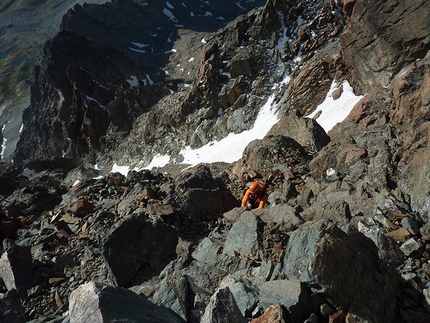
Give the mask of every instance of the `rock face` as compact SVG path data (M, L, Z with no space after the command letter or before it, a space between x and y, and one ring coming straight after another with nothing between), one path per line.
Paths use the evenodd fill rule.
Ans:
M136 322L319 322L426 323L430 321L430 258L428 108L430 104L429 1L402 4L390 1L291 1L269 0L265 5L239 17L217 31L174 26L190 12L181 9L188 6L197 12L200 2L117 1L99 6L77 6L64 17L62 28L46 47L33 90L32 103L24 116L24 130L17 154L19 162L0 167L0 237L2 241L0 261L0 319L9 322L119 321ZM245 149L241 159L233 163L202 164L184 169L179 151L186 146L197 147L232 133L251 129L259 109L270 96L277 105L280 119L262 139L252 141ZM326 133L316 118L306 118L325 98L332 84L351 84L356 94L364 95L346 118ZM158 43L157 51L177 49L166 56L142 56L154 32L143 21L153 21L164 8L164 16L177 18L167 25L180 35L174 44ZM267 182L268 203L264 209L248 210L238 206L248 184L256 179ZM172 156L170 167L128 171L127 175L110 171L113 164L147 165L154 155L167 153ZM164 29L159 34L168 39L173 30ZM149 32L140 39L135 28ZM340 86L332 100L342 95ZM204 13L196 18L202 24Z

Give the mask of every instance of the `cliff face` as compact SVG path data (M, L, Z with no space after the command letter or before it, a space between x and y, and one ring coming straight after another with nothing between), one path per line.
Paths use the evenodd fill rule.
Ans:
M66 313L71 322L83 317L100 322L116 320L174 322L285 322L429 322L430 265L429 182L430 32L430 3L424 0L411 2L358 0L298 1L269 0L251 12L242 7L258 4L226 1L216 7L207 2L124 1L76 7L65 15L59 33L47 43L32 91L31 105L24 114L24 128L16 153L17 163L1 167L0 179L8 185L1 188L2 259L5 301L0 304L12 308L17 321ZM181 150L187 146L196 148L253 128L259 109L271 101L279 119L263 139L250 142L237 162L201 165L183 170ZM337 106L351 85L354 93L362 96L345 119L325 131L322 125L325 112L316 110L323 101ZM267 181L270 204L263 210L249 211L237 206L248 183L259 178ZM144 167L158 154L170 156L170 165L161 169L130 171L127 176L109 172L114 164ZM233 7L245 14L224 25ZM34 170L38 173L29 179L19 175ZM102 307L86 300L97 298Z

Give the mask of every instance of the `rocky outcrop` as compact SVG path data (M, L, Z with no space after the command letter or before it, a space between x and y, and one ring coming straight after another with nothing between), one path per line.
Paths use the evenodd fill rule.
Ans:
M348 27L340 38L343 51L343 57L346 64L351 67L354 75L352 84L363 93L369 92L376 87L387 87L395 75L401 72L407 65L425 57L430 48L428 33L430 24L426 16L428 12L428 3L423 0L412 3L399 3L395 1L376 1L370 10L367 1L359 1L349 2L347 10L350 14Z

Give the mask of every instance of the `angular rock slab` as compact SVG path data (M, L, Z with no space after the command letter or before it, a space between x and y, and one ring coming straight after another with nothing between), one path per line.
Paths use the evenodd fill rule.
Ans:
M176 229L160 220L150 221L143 215L132 215L118 225L108 236L103 246L103 257L108 268L110 277L114 284L123 287L129 287L138 273L145 267L145 275L158 274L170 260L169 258L175 255L176 246L178 242L178 233Z
M72 292L69 299L69 315L70 323L78 323L85 322L98 323L117 322L140 323L180 323L184 321L174 314L171 310L155 305L142 296L140 296L129 290L119 287L114 287L91 282L82 285Z
M0 294L0 322L5 323L20 323L29 322L25 314L24 309L20 301L17 291L14 289L4 294Z
M248 321L243 318L242 314L239 309L233 296L228 287L216 291L212 296L203 316L200 323L230 323L234 322L239 323L244 323Z
M275 304L269 306L264 314L257 318L253 319L250 323L283 323L288 322L283 309L281 305L279 304Z
M0 278L2 278L7 289L8 290L16 289L18 292L21 298L27 298L27 289L31 288L33 273L32 261L30 248L18 246L6 239L3 244L4 252L0 258Z
M224 247L223 253L229 256L233 256L235 252L236 252L247 257L255 254L258 249L258 236L259 226L262 224L261 220L250 211L243 213L238 221L234 223L227 236L226 241Z
M296 279L321 289L326 299L333 305L341 309L348 310L352 313L365 313L363 318L376 323L392 322L395 317L395 312L397 292L399 287L400 277L393 267L389 266L378 257L378 249L372 241L352 227L348 228L348 233L341 230L332 222L328 220L306 223L292 234L288 244L284 261L284 274L291 279Z
M266 311L272 305L279 304L285 307L291 315L290 320L292 322L302 322L308 318L312 313L310 297L310 291L300 282L296 280L275 280L264 282L261 286L259 299L261 304Z

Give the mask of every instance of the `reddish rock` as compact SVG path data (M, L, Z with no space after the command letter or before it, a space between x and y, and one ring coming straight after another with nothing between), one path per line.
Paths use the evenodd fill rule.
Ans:
M266 311L263 315L257 318L249 322L251 323L285 323L284 313L280 304L275 304L269 306Z

